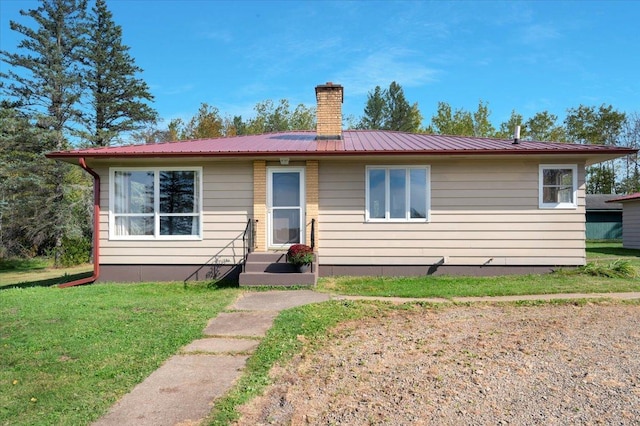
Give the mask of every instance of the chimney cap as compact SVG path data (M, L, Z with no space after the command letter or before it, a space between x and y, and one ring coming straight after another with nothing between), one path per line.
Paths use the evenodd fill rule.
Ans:
M341 102L345 101L344 100L344 95L343 86L339 84L335 84L332 82L326 82L325 84L321 84L316 86L315 90L316 94L317 95L319 91L326 90L340 90L341 94Z

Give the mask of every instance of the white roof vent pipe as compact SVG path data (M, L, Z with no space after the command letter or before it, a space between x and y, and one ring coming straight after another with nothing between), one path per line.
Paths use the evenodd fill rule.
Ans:
M520 138L520 127L521 126L517 125L514 130L514 139L513 144L519 144Z

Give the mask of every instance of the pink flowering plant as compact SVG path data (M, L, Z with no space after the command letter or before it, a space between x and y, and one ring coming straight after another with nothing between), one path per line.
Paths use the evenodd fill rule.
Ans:
M313 250L309 246L302 244L295 244L289 247L287 254L287 258L288 262L297 266L301 265L310 264L313 262Z

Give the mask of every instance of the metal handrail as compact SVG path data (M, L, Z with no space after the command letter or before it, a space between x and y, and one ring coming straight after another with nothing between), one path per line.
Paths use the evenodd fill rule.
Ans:
M315 247L315 227L316 219L312 217L311 221L310 244L312 251Z
M253 228L253 219L249 218L246 225L244 232L242 236L243 248L243 255L244 259L242 268L244 273L246 270L246 263L248 255L250 254L253 248L254 235Z
M243 232L238 234L238 236L234 238L226 245L193 272L184 280L185 287L188 281L194 277L198 281L200 271L208 267L213 270L228 262L221 262L220 257L222 253L226 253L228 250L232 250L232 265L237 266L242 263L242 272L246 271L246 263L248 254L252 252L255 248L257 220L248 219L247 224ZM236 256L236 245L239 244L240 239L242 239L242 253ZM218 278L216 271L206 273L206 278Z

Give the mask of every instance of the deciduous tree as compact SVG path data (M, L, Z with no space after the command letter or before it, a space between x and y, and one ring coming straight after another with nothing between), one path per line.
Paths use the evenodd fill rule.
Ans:
M617 193L629 194L631 193L640 192L640 168L638 162L638 154L626 156L624 163L624 176L620 181L617 187ZM633 148L640 149L640 116L636 111L630 114L627 114L621 135L622 145Z
M523 116L516 111L517 110L512 110L509 120L500 124L500 129L496 132L495 136L499 138L508 139L513 138L516 127L520 125L520 139L527 139L528 134L527 129L523 122Z
M488 103L484 102L481 99L478 104L478 108L473 114L473 127L474 131L473 135L477 137L494 137L495 133L495 129L490 120L491 111L489 110Z
M607 106L603 104L599 108L581 105L577 108L570 108L565 119L565 124L568 137L574 142L586 144L617 145L619 140L626 117L624 113L614 110L611 105ZM616 178L614 161L609 161L590 167L587 172L587 193L602 193L609 194L614 192Z
M472 136L474 135L474 125L471 113L463 109L459 109L454 112L449 104L445 102L439 102L436 114L431 119L431 123L427 130L430 133L443 135Z
M565 130L562 126L557 124L558 117L556 115L552 114L547 111L537 113L526 121L525 125L527 133L527 138L531 140L543 141L562 142L566 142L566 134Z

